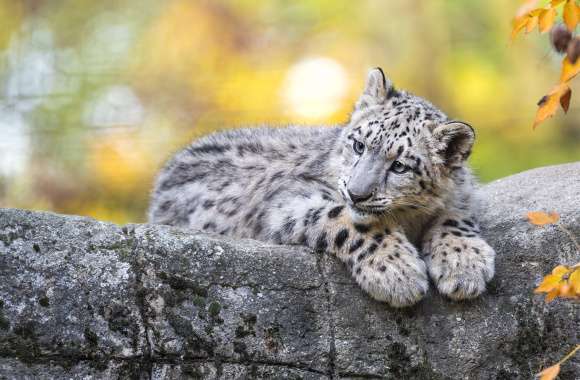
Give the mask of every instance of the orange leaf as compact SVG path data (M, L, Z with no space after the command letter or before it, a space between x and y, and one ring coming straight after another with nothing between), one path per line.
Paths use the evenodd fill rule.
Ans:
M525 16L518 18L514 19L512 24L512 28L511 39L513 41L519 33L526 25L528 21L528 17L526 14Z
M555 7L562 3L565 0L551 0L551 4L550 2L551 7Z
M580 73L580 59L577 60L576 63L572 64L568 58L566 56L562 62L562 69L560 79L560 83L568 82L569 81L573 78L579 73Z
M567 273L570 271L570 270L571 269L566 266L562 265L558 265L552 270L551 274L554 275L562 277Z
M569 88L561 95L560 100L560 104L566 114L568 110L571 98L571 89Z
M549 275L544 278L544 279L540 285L534 290L534 293L546 293L558 288L559 287L559 283L561 280L561 278L555 277Z
M553 291L558 289L562 284L564 280L564 276L567 275L570 269L567 266L559 265L552 270L551 274L544 277L541 283L534 291L536 293L544 293Z
M539 377L540 375L540 380L552 380L556 378L560 371L560 364L557 364L545 369L538 374Z
M550 30L554 23L557 11L553 8L548 8L550 9L543 9L540 14L539 17L539 29L540 33L544 33Z
M555 114L560 103L560 99L564 96L568 96L570 89L567 83L562 83L553 88L553 89L549 94L543 97L538 103L539 107L537 111L533 126L534 129L541 123Z
M568 298L574 295L571 292L571 288L569 284L566 283L561 286L560 287L559 292L559 296L561 297Z
M531 15L531 12L530 15L527 20L526 25L526 33L528 33L532 31L536 26L538 23L538 16L536 15Z
M557 297L559 293L559 289L558 288L551 290L546 296L545 301L548 303L552 301Z
M520 18L530 13L536 6L538 2L538 0L527 0L517 9L516 14L516 18ZM562 1L564 0L560 0L558 1Z
M569 277L569 283L572 288L573 292L578 296L580 296L580 268L577 268L577 269L573 271L571 275Z
M567 26L570 31L573 32L577 25L579 20L578 8L576 5L575 0L567 0L565 6L564 5L563 18L564 22Z
M537 225L541 225L552 224L556 223L559 219L559 215L555 212L547 213L540 211L531 211L526 214L530 223Z

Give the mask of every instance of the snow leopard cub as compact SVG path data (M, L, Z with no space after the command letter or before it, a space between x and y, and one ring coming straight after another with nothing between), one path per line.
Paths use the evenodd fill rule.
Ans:
M451 120L429 102L394 87L378 67L370 71L365 88L347 124L340 127L301 127L244 129L214 134L195 141L173 157L159 174L152 196L149 213L150 222L177 226L241 238L251 238L282 244L298 244L334 254L345 263L360 286L374 298L396 307L411 306L427 293L430 276L440 293L456 300L473 298L481 294L494 274L494 251L482 238L470 204L475 183L466 164L475 138L473 129L466 123Z

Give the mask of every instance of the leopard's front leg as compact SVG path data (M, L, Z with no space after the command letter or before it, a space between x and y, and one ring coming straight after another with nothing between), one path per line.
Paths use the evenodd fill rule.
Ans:
M361 287L375 299L386 302L395 307L404 307L413 305L422 299L428 291L429 285L425 262L421 259L417 250L408 240L401 229L396 226L370 226L369 233L356 234L347 250L334 250L335 254L342 260L346 262L351 271L354 278ZM353 251L353 247L357 247L363 239L369 243ZM354 230L357 231L358 225L354 224Z
M478 296L485 291L486 285L494 276L495 251L480 235L479 228L472 217L464 215L459 211L454 212L448 212L438 218L426 234L423 241L423 253L429 274L441 293L455 300L470 299Z
M401 228L393 225L354 223L346 206L338 204L312 202L311 206L301 219L282 223L284 227L275 233L281 237L281 241L287 243L304 244L316 250L333 253L347 265L357 283L376 300L386 302L395 307L403 307L412 305L422 299L428 290L428 278L425 264L412 244L408 241ZM292 228L287 228L289 223Z

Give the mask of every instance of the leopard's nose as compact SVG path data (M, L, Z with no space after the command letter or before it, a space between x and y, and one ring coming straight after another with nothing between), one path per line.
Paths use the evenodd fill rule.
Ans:
M353 203L358 203L363 202L371 198L372 194L372 192L361 194L354 193L349 190L347 190L349 196Z

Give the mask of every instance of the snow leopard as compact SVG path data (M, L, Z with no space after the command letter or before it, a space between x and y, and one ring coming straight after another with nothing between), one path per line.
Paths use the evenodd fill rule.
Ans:
M430 280L441 294L453 300L472 299L483 293L494 274L495 251L481 236L474 204L477 183L467 164L475 138L474 129L467 123L451 119L427 100L395 87L379 67L370 71L362 94L356 103L348 121L340 126L300 126L248 128L215 133L196 140L169 160L156 178L149 209L149 222L241 238L250 238L277 244L306 246L318 252L332 254L343 262L361 288L373 298L395 307L411 306L421 300L428 292Z

